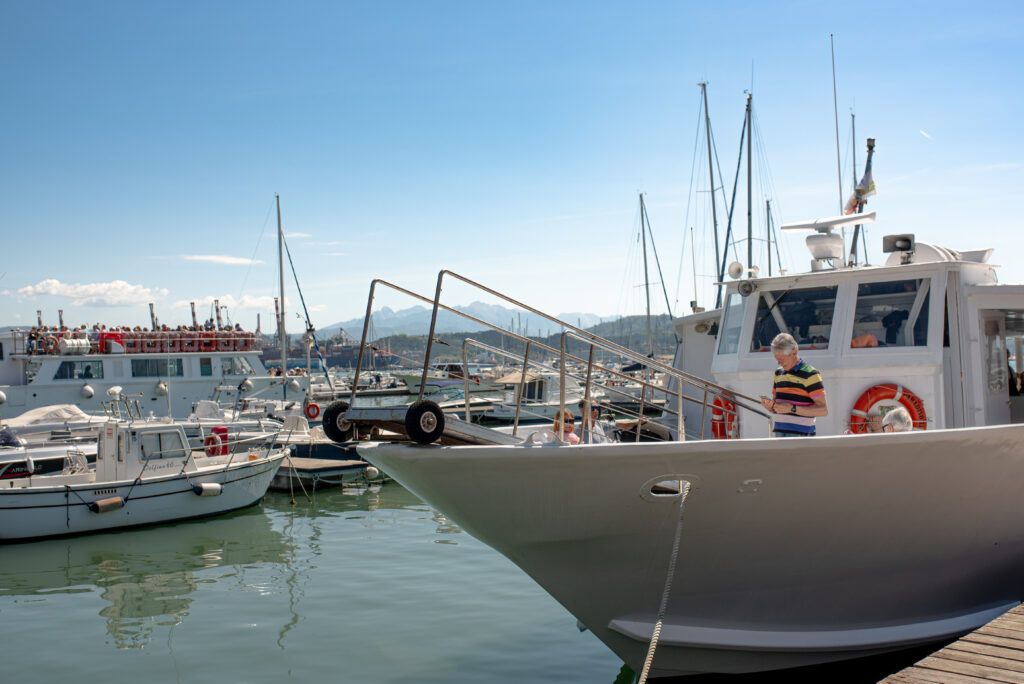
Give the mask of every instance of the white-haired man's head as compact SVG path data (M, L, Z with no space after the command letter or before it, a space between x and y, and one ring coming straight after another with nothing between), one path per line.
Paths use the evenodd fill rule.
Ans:
M780 333L771 341L771 349L777 362L787 371L796 366L799 361L799 347L794 337L787 333Z
M913 428L913 421L907 409L903 407L900 407L895 409L888 411L882 419L882 428L883 432L896 432L911 431Z

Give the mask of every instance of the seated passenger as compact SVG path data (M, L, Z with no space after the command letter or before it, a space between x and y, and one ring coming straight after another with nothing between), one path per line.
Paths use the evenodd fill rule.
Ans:
M888 411L882 419L882 432L897 432L912 431L914 426L908 410L904 407L901 407Z
M573 425L574 421L573 415L569 409L562 409L555 416L552 429L561 441L574 445L579 444L579 437L575 434Z

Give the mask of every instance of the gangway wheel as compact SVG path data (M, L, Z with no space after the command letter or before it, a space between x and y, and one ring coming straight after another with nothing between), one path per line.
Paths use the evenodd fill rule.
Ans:
M443 411L435 402L423 399L415 402L409 406L405 418L405 426L408 436L414 441L425 446L434 442L444 433L445 420Z
M346 420L346 412L350 406L347 402L339 400L331 403L322 413L322 426L327 437L335 442L349 442L355 437L355 426Z

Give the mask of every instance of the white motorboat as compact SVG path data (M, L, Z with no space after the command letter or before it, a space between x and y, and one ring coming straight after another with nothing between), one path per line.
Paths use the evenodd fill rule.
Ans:
M252 505L262 498L288 451L252 443L242 450L219 441L203 450L191 449L182 424L139 418L136 410L135 419L110 419L100 430L94 469L69 450L62 469L35 473L31 463L25 476L0 479L0 542L92 532L215 515ZM4 460L26 460L25 446L4 447Z
M673 367L644 362L669 376L665 425L677 442L566 446L506 445L435 446L362 444L358 452L463 528L514 561L637 672L653 652L651 676L712 672L751 672L840 660L945 640L975 629L1019 602L1024 592L1024 455L1024 397L1011 392L1007 347L1024 359L1024 285L999 284L987 250L958 251L920 243L908 234L885 237L886 265L842 266L831 226L871 220L871 214L820 221L809 241L815 260L810 273L729 282L723 309L677 319L674 326L681 339ZM778 331L796 336L803 359L823 373L830 413L817 421L817 438L772 439L773 423L755 397L768 392L777 364L767 346ZM917 428L912 432L868 434L873 418L899 405L908 410ZM615 346L564 323L569 336L607 350ZM709 372L717 386L697 381ZM680 394L689 400L679 413Z

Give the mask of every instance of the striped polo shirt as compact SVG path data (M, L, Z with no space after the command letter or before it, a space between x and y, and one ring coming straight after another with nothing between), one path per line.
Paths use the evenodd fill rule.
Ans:
M797 365L788 371L780 367L775 371L773 393L773 397L776 401L789 403L799 406L809 406L813 404L813 397L826 395L820 372L799 358ZM811 435L815 434L815 418L786 414L776 416L774 431Z

